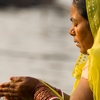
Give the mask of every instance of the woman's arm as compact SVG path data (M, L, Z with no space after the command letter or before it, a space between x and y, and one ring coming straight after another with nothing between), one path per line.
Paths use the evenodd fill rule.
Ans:
M38 79L33 78L29 77L15 77L14 79L13 77L11 82L5 83L1 85L0 86L0 95L1 97L4 96L8 98L10 100L14 100L14 97L17 100L19 100L19 98L26 98L30 100L34 99L33 98L33 96L36 100L38 99L36 98L40 98L39 100L41 100L41 98L40 97L42 96L42 99L43 100L44 97L48 98L49 97L56 97L56 100L57 100L57 99L56 95L47 87L40 83ZM88 80L89 79L81 78L79 83L76 89L72 94L71 97L68 95L64 93L64 100L93 100L93 94L89 87ZM60 94L59 89L56 90L56 88L52 87ZM34 91L32 90L35 89ZM41 96L40 95L41 93ZM58 99L59 100L59 97Z
M63 94L61 90L54 87L46 83L48 85L42 84L46 82L43 82L35 78L29 77L11 77L10 80L12 81L4 83L0 85L0 97L4 97L3 96L7 98L5 99L12 100L16 100L25 99L25 98L29 100L33 100L34 97L34 100L60 100L60 98L56 93L57 91L57 93L63 97L63 95L61 94ZM69 96L68 95L64 93L65 100L69 100ZM56 92L54 92L49 87L53 88Z
M70 98L70 100L93 100L93 95L92 91L91 91L89 86L88 79L82 78L81 78L79 83L77 87L73 93L72 94Z

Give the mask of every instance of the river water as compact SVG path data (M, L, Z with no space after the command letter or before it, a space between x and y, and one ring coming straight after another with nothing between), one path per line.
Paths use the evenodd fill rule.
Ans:
M74 80L72 76L72 70L76 60L79 53L78 49L73 42L73 38L69 35L68 31L71 25L71 23L69 19L69 9L62 9L57 7L51 6L46 6L44 7L38 6L34 7L26 8L16 8L12 7L4 8L0 9L0 74L1 78L0 79L0 83L7 81L9 81L9 77L12 76L30 76L42 79L52 85L61 89L65 92L69 94L70 94L73 86Z

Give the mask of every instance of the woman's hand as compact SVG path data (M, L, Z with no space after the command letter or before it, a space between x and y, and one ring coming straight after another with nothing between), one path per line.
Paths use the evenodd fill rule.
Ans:
M5 99L12 100L33 100L33 95L35 94L32 93L33 91L37 86L41 86L42 84L38 79L30 77L11 77L10 80L12 81L4 83L0 85L0 97L4 96L7 98Z

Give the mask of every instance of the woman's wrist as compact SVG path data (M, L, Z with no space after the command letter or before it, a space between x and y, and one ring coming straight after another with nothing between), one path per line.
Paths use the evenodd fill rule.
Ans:
M40 81L36 86L33 91L32 94L34 94L34 100L64 100L64 96L63 92L59 89L56 88L52 86L47 83L40 80Z
M60 100L60 98L59 97L55 95L56 94L52 92L49 88L44 85L37 87L34 91L34 100Z
M64 99L64 94L62 90L52 86L47 83L46 84L52 88Z

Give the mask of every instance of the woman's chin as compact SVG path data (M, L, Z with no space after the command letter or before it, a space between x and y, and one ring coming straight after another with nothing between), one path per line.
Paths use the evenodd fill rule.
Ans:
M83 54L87 54L87 51L82 49L80 49L80 52Z

